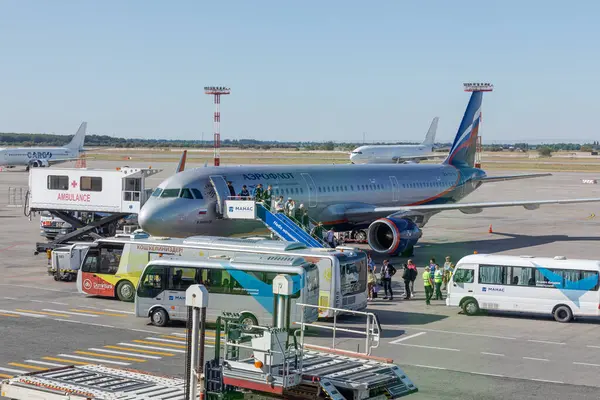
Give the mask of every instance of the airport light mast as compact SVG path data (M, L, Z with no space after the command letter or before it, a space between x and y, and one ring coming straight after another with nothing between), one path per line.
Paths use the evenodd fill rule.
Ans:
M215 108L214 117L214 166L220 166L220 149L221 145L220 138L220 99L221 95L230 95L230 88L222 86L209 86L204 88L206 94L213 95L214 99Z
M489 83L464 83L464 92L474 92L478 91L485 92L489 92L493 91L493 85ZM482 137L478 135L477 137L475 157L475 168L481 168L482 139ZM481 124L482 118L482 114L480 110L480 119L479 124Z

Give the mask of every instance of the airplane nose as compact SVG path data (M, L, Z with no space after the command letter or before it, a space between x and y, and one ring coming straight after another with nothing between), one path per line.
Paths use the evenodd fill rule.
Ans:
M156 224L153 221L153 211L147 202L141 209L138 215L138 224L140 225L141 229L148 233L153 234L153 231L155 231Z

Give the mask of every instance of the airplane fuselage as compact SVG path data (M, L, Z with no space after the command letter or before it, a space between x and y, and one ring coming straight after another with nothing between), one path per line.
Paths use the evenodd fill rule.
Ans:
M363 146L356 149L351 153L350 158L351 162L357 164L396 163L400 160L429 156L433 150L433 146L423 145L374 145L372 146Z
M23 148L6 148L0 150L0 166L29 166L37 161L42 166L49 162L55 163L62 158L76 158L79 154L79 151L63 147L25 147Z
M350 165L307 165L209 167L192 169L175 174L158 186L162 189L196 188L202 193L203 199L198 199L152 196L143 207L139 215L139 220L143 229L154 235L181 237L200 234L227 235L251 231L263 225L254 221L226 220L218 219L216 211L217 197L211 177L231 181L237 195L245 184L251 194L253 189L260 182L265 189L270 184L273 188L273 199L279 196L295 199L296 207L303 203L311 218L337 230L345 230L365 228L375 220L390 213L369 213L365 215L347 215L345 210L366 207L393 207L421 204L440 204L457 202L477 188L479 184L470 180L475 177L485 176L485 172L479 169L471 168L460 169L449 164L396 164Z

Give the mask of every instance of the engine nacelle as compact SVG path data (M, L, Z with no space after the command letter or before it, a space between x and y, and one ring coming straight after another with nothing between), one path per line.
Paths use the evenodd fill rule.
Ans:
M49 165L48 161L43 159L37 159L39 160L34 160L30 162L30 167L36 168L39 167L48 167Z
M368 229L368 242L372 250L380 254L387 254L393 256L409 251L410 252L412 248L422 236L422 232L416 224L411 219L393 218L382 218L373 222Z

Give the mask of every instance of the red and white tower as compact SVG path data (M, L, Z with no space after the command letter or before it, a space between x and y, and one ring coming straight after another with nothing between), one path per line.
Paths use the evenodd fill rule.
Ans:
M214 115L214 166L220 166L220 100L221 95L230 95L230 88L224 87L210 87L204 87L205 93L206 94L215 96L214 97L215 110Z

